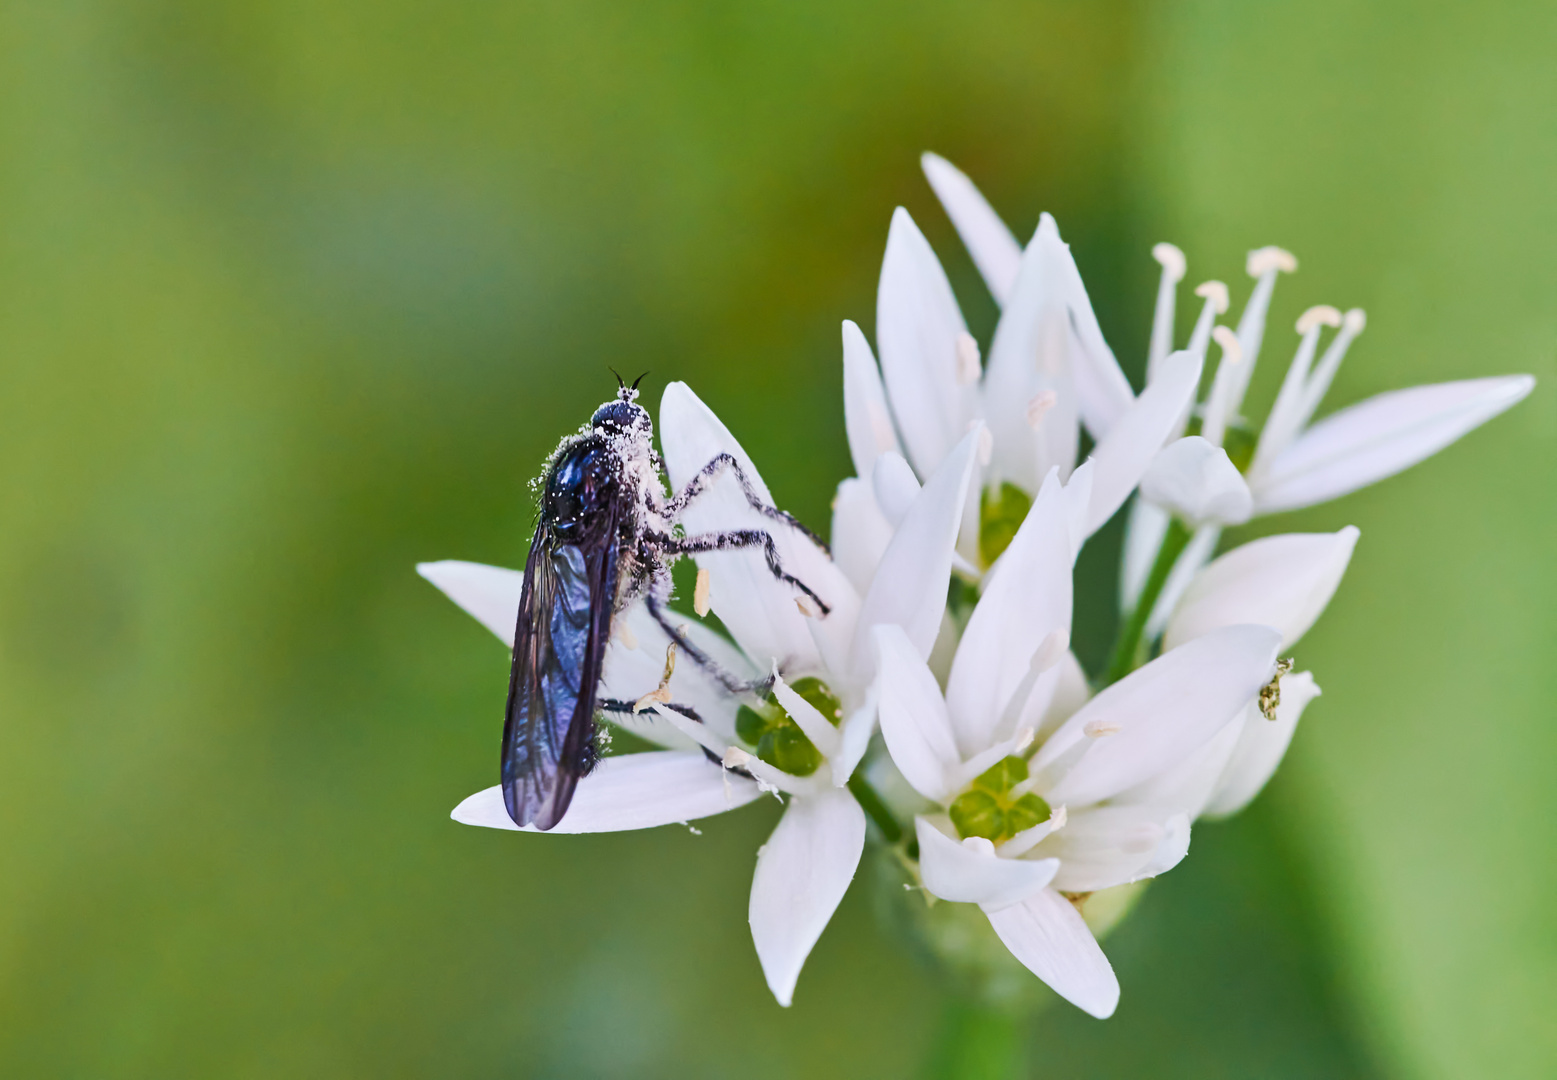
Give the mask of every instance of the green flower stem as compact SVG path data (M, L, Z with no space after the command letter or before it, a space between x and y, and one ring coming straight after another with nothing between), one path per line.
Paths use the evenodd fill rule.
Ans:
M954 999L948 1003L927 1075L932 1080L1013 1080L1026 1074L1025 1029L1018 1016L1011 1012Z
M1136 605L1129 614L1117 640L1103 680L1103 686L1112 684L1127 675L1139 665L1139 656L1145 627L1173 568L1192 536L1191 530L1174 517L1169 523L1155 562Z
M857 773L848 780L847 786L867 815L875 822L889 844L896 844L902 839L903 831L880 796L863 776Z

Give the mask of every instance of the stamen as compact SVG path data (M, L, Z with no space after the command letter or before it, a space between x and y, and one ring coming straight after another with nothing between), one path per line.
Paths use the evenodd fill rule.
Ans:
M1227 426L1236 407L1234 403L1238 374L1243 356L1240 339L1226 327L1220 325L1213 328L1212 337L1223 350L1214 379L1202 426L1202 436L1213 445L1220 447L1224 439Z
M1352 309L1343 317L1339 331L1319 362L1312 377L1306 384L1294 431L1294 435L1307 425L1329 388L1345 356L1350 345L1366 326L1365 313L1360 309Z
M1055 630L1045 636L1031 658L1030 669L1034 672L1040 674L1050 669L1063 657L1069 646L1069 634L1062 630Z
M1052 809L1048 820L1018 834L999 847L998 852L1001 857L1016 858L1022 856L1065 825L1067 817L1064 805ZM1030 788L1031 783L1031 779L1012 788L1011 798L1020 798L1017 790ZM1022 790L1020 794L1027 794L1026 790Z
M965 849L990 856L995 856L995 847L992 841L988 838L976 836L971 836L961 840L961 844Z
M1247 258L1246 271L1250 277L1258 278L1272 270L1288 273L1296 272L1298 266L1297 259L1290 253L1278 247L1268 246L1250 252Z
M795 601L796 605L801 615L807 618L818 618L820 614L808 597L802 596L796 596Z
M1026 406L1025 414L1028 425L1034 430L1038 428L1043 418L1058 402L1058 394L1052 390L1044 390L1035 395Z
M1296 329L1299 334L1305 335L1322 325L1338 329L1342 324L1342 315L1337 309L1329 305L1317 305L1304 312L1297 321Z
M1187 263L1181 250L1170 243L1158 243L1152 250L1153 257L1161 264L1162 268L1149 345L1147 372L1148 383L1153 379L1159 366L1171 351L1174 334L1176 284L1186 275Z
M668 685L675 669L676 645L675 640L667 643L665 667L659 686L653 691L640 697L635 703L632 710L634 715L657 704L667 704L673 699Z
M711 575L707 568L698 568L693 600L694 612L701 618L706 616L710 609L709 598L711 582Z
M965 330L958 334L955 347L956 381L959 386L966 386L978 382L981 374L981 360L979 347L975 338Z
M988 466L992 459L993 447L993 438L992 434L987 426L982 426L982 421L976 419L970 423L969 427L980 426L977 444L977 455L980 466Z
M1099 720L1093 720L1083 725L1083 733L1086 737L1096 739L1116 734L1123 728L1118 722Z
M1209 280L1196 287L1194 291L1195 295L1207 300L1214 308L1217 315L1225 314L1230 305L1230 298L1228 288L1223 282L1216 280Z

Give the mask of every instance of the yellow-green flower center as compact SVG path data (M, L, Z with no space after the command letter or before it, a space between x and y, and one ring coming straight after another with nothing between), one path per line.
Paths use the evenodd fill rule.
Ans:
M808 777L818 769L822 761L822 755L775 698L770 693L758 707L740 706L736 716L736 732L740 739L754 748L759 759L791 775ZM842 703L819 678L805 677L790 684L793 691L836 727L842 720Z
M1004 482L997 488L984 488L980 501L979 552L985 567L992 565L1011 543L1033 503L1033 497L1012 483Z
M982 837L998 844L1049 819L1050 808L1044 799L1034 793L1015 794L1012 789L1029 778L1028 764L1022 757L1008 756L977 777L969 788L950 805L949 812L952 822L961 838Z

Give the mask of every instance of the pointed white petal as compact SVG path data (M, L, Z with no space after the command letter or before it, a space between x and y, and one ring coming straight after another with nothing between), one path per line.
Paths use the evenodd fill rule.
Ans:
M883 515L894 529L900 525L921 489L919 482L912 469L901 455L894 452L884 452L878 458L869 476L877 504Z
M1164 649L1170 649L1215 628L1243 623L1256 623L1273 627L1282 633L1281 649L1288 649L1313 625L1335 592L1348 565L1360 532L1353 526L1332 534L1288 534L1258 539L1221 555L1197 574L1171 616L1164 639Z
M1140 481L1141 497L1195 526L1206 524L1237 524L1247 521L1252 512L1252 496L1246 483L1223 449L1197 435L1176 440L1156 454Z
M1128 406L1098 445L1091 458L1094 470L1086 531L1088 537L1109 520L1135 488L1176 427L1179 418L1192 401L1201 376L1202 356L1187 352L1177 352L1165 359L1155 380Z
M511 650L525 575L520 571L456 560L444 560L417 564L417 572L500 638Z
M822 662L807 622L796 603L798 591L772 577L760 547L698 555L698 564L711 572L710 604L745 652L764 668L775 659L786 669L818 669ZM832 560L803 535L751 509L732 473L726 471L688 507L681 519L689 535L758 528L773 536L783 567L814 590L846 620L857 595ZM760 498L771 505L772 498L750 458L719 419L684 383L674 382L666 386L660 410L660 435L668 474L677 491L721 452L734 456Z
M1061 865L1054 878L1053 887L1064 892L1092 892L1148 876L1142 873L1153 861L1168 834L1166 824L1176 811L1151 805L1108 805L1068 813L1065 825L1036 846L1035 853L1044 857L1059 858Z
M997 304L1005 304L1015 283L1021 258L1021 245L966 175L938 155L926 152L920 159L928 180L947 213Z
M1258 626L1238 626L1216 630L1167 653L1101 692L1067 721L1044 745L1032 764L1038 772L1088 737L1086 730L1114 732L1094 738L1077 763L1044 795L1052 805L1082 806L1105 799L1177 764L1219 731L1270 678L1280 637L1276 630Z
M964 631L947 683L946 702L961 755L970 757L1011 733L1000 728L1008 700L1029 672L1038 648L1057 630L1068 642L1072 605L1071 552L1063 492L1056 472L1051 472L1015 537L986 581L984 592Z
M1079 346L1073 373L1081 418L1095 439L1100 441L1110 433L1133 402L1135 395L1103 335L1070 248L1064 246L1062 265L1069 319Z
M952 794L950 786L961 765L946 707L939 688L920 654L899 626L887 625L875 628L874 644L878 654L878 675L875 684L881 730L892 760L907 781L926 798L939 802Z
M1089 528L1096 466L1095 458L1090 457L1075 469L1064 486L1066 506L1065 511L1071 546L1071 556L1073 565L1086 539L1095 531Z
M723 770L700 754L666 750L604 758L592 773L580 780L570 807L551 834L573 834L634 830L699 819L746 804L756 798L760 789L751 781ZM461 823L515 831L538 832L532 825L520 831L509 817L504 806L501 788L495 786L468 797L450 815Z
M1535 385L1531 376L1518 375L1421 386L1381 394L1331 415L1302 434L1278 455L1256 487L1256 510L1261 513L1295 509L1337 498L1408 468L1440 450L1523 399Z
M1138 870L1133 881L1157 876L1170 870L1180 863L1188 854L1191 836L1191 818L1188 813L1180 812L1171 816L1164 824L1165 836L1150 861Z
M793 690L775 670L772 691L779 703L819 752L826 758L831 758L837 754L840 748L840 731L810 703Z
M802 965L842 898L857 869L865 837L865 816L848 790L831 789L817 796L792 797L777 828L759 852L750 900L749 920L757 953L770 988L781 1006L789 1006Z
M1013 956L1065 999L1100 1020L1111 1016L1118 1005L1119 985L1107 959L1073 905L1050 888L1023 902L986 914L996 932Z
M864 757L877 724L878 704L878 688L873 684L867 691L865 702L845 719L840 728L840 745L837 755L830 763L834 784L839 787L846 784Z
M1203 812L1210 817L1223 817L1238 812L1260 792L1275 770L1289 745L1302 714L1308 703L1321 693L1309 672L1299 672L1284 677L1281 682L1281 699L1273 722L1254 711L1245 724L1239 743L1218 784L1218 788Z
M862 595L867 591L894 531L893 527L881 512L868 479L849 478L840 483L833 504L831 547L834 560L856 590Z
M945 606L953 551L982 428L966 435L935 471L906 514L882 558L870 588L860 607L853 645L853 666L859 681L869 681L875 653L869 637L874 626L892 624L902 627L922 658L928 656L936 638Z
M1061 864L1055 858L1031 860L999 857L989 842L965 844L944 833L926 817L920 816L915 822L920 851L920 868L925 888L933 895L943 900L987 905L986 910L996 909L1030 898L1049 884Z
M845 425L850 451L858 478L868 478L877 456L886 451L901 451L876 360L864 335L854 322L845 319L842 332L843 347Z
M1227 766L1240 741L1246 723L1251 714L1258 718L1257 707L1251 702L1206 743L1179 763L1114 796L1109 802L1114 805L1147 804L1164 809L1184 812L1191 818L1197 818L1218 790Z
M1034 492L1050 468L1058 466L1064 479L1074 466L1078 435L1078 398L1072 370L1072 353L1081 350L1068 315L1066 267L1068 255L1051 218L1047 215L1024 252L1016 284L998 324L990 351L983 387L984 409L995 445L991 468L995 478ZM1041 394L1054 394L1053 402L1033 427L1034 405Z
M957 377L957 351L959 336L968 332L945 274L929 244L906 211L899 207L893 215L878 290L877 341L887 396L910 459L921 476L929 476L962 435L971 416L974 386L959 385Z

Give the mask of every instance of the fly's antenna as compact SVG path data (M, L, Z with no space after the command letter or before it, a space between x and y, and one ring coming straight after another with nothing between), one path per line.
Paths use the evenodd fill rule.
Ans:
M649 373L647 370L636 378L631 385L632 390L636 392L638 389L641 382Z
M615 377L618 383L619 393L620 394L627 388L624 380L620 373L613 367L608 367L608 369Z

